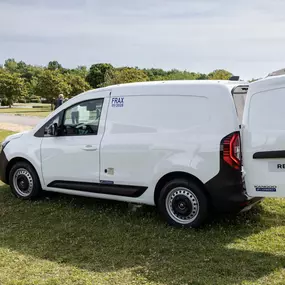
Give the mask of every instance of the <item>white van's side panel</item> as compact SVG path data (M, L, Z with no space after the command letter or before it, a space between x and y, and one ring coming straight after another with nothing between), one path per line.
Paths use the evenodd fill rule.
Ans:
M115 108L111 107L109 110L106 132L102 142L101 155L102 166L104 170L110 167L114 168L115 172L113 176L117 183L140 185L147 185L154 169L168 168L175 169L175 165L190 165L190 161L185 154L185 150L190 151L189 157L193 157L197 148L199 148L199 136L196 130L209 122L209 103L206 97L176 96L157 96L129 96L124 98L124 108ZM165 164L160 166L156 165L164 160ZM189 139L192 133L193 139Z
M124 185L143 186L148 187L147 191L137 199L149 204L154 204L153 196L155 187L160 178L169 173L178 171L189 173L198 178L201 182L205 183L215 176L219 171L220 155L220 143L222 138L232 132L238 130L238 122L231 96L225 92L229 93L228 89L223 86L195 86L191 87L171 86L148 89L149 94L140 95L144 90L115 89L112 93L105 132L101 145L101 156L100 160L101 168L100 181L110 181L115 184ZM122 100L124 104L116 104Z
M250 86L245 107L245 114L243 120L243 141L242 145L243 161L245 173L246 191L250 196L263 197L285 197L285 124L284 120L285 92L285 76L269 78L255 83Z

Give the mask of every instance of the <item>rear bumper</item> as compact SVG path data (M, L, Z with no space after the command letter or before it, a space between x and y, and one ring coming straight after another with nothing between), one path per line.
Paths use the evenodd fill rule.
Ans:
M244 192L239 194L235 194L231 196L227 196L223 198L219 198L215 197L212 201L212 205L214 209L216 212L229 213L235 213L244 212L249 210L261 202L264 198L256 197L252 198L248 197Z
M3 150L0 153L0 180L6 184L8 183L7 179L6 178L7 175L6 174L7 164L8 166L8 161L5 154Z
M248 199L247 204L248 205L246 205L242 208L240 212L245 212L251 209L262 201L264 198L257 197L255 198Z
M245 211L251 208L262 200L262 198L255 198L249 197L246 193L244 186L243 179L243 174L241 170L237 170L227 165L228 164L221 163L221 168L219 173L212 179L205 184L213 209L218 212L237 213L241 211Z

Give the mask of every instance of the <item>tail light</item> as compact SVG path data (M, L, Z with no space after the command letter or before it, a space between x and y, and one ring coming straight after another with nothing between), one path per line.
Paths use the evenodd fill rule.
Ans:
M229 135L222 140L221 146L222 156L224 161L228 164L235 169L240 170L241 168L241 152L240 133L238 132Z

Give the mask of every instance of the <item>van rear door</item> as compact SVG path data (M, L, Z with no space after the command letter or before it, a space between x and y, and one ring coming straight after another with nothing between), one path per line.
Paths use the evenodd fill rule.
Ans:
M285 197L285 76L279 76L275 77L270 77L250 84L249 87L245 104L242 125L242 152L243 164L245 175L245 184L248 195L254 197Z

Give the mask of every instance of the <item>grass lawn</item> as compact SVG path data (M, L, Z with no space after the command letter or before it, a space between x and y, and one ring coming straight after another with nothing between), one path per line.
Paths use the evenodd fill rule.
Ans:
M249 212L230 218L217 219L199 230L181 230L170 228L161 221L155 208L144 206L133 212L129 210L127 204L116 202L54 194L36 201L22 201L13 197L7 186L0 184L0 285L12 285L45 284L49 285L62 284L162 284L228 285L239 284L285 284L285 199L267 199L259 206Z
M25 116L30 116L45 117L50 113L50 109L46 108L41 109L39 108L9 108L7 109L0 109L0 114L3 113L20 115Z
M1 142L8 136L14 134L14 132L5 130L1 130L0 128L0 142Z

